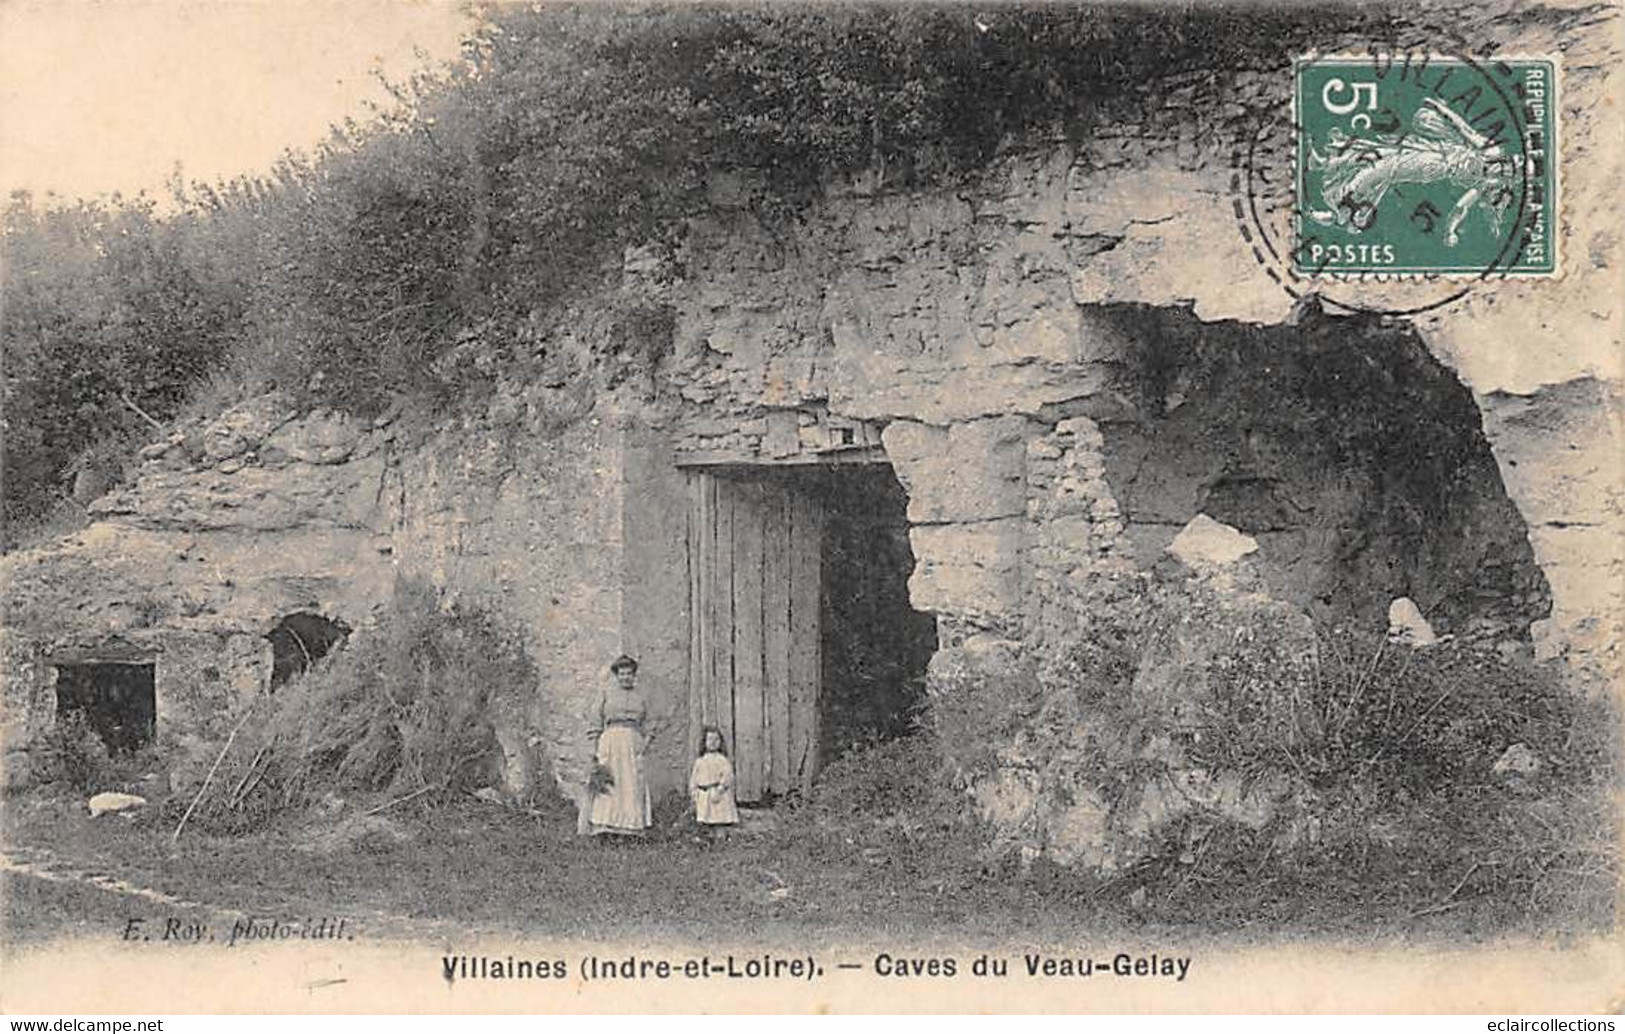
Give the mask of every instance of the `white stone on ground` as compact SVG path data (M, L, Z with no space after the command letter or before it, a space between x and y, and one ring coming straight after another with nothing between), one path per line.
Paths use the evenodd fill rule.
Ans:
M1388 636L1393 640L1415 646L1428 646L1439 642L1438 638L1415 602L1407 597L1400 597L1391 602L1388 614Z
M1538 773L1543 766L1540 758L1526 745L1520 742L1510 746L1493 765L1492 772L1497 775L1533 775Z

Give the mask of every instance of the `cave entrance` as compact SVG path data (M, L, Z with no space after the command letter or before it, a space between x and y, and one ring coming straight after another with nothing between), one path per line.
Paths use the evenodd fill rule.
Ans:
M1439 632L1513 645L1528 641L1530 625L1550 613L1550 589L1534 557L1525 523L1507 494L1471 391L1431 355L1412 327L1378 319L1310 314L1295 325L1273 327L1203 322L1186 310L1111 305L1095 310L1107 330L1125 345L1115 390L1128 405L1100 421L1107 480L1113 487L1130 543L1143 567L1153 566L1182 527L1200 512L1255 538L1262 572L1274 594L1303 608L1325 627L1386 628L1389 603L1400 596L1413 599Z
M273 690L307 670L348 636L350 629L343 624L314 613L300 612L283 617L267 636L272 646L272 669L269 685Z
M152 742L156 728L155 666L150 662L141 663L87 661L56 664L56 716L59 723L76 715L96 733L111 754L130 754Z
M703 724L718 725L733 755L738 800L747 804L808 788L822 764L858 744L890 739L911 732L916 708L923 699L925 668L937 646L935 620L910 608L906 583L915 563L908 541L905 494L889 463L862 461L711 467L689 471L690 673L690 725L696 743Z

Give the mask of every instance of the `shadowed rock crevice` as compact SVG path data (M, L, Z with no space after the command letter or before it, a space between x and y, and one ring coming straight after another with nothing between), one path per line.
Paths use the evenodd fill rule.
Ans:
M915 563L908 539L907 498L890 465L866 464L825 470L820 494L826 507L822 567L823 591L822 754L829 761L857 745L893 739L913 731L924 697L924 671L937 646L936 619L911 608L906 585Z
M1238 323L1201 323L1183 310L1110 305L1096 311L1125 341L1115 373L1116 389L1130 404L1114 419L1101 419L1106 480L1113 488L1137 564L1149 568L1189 520L1201 512L1258 539L1262 569L1272 593L1308 611L1317 621L1380 628L1391 599L1414 598L1440 631L1528 639L1530 624L1551 612L1549 588L1530 547L1527 526L1507 494L1472 394L1426 350L1413 331L1368 320L1313 316L1298 325L1260 328Z

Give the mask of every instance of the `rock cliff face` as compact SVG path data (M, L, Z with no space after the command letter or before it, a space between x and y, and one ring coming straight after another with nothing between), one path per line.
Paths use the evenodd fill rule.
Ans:
M1416 414L1438 402L1452 413L1452 430L1416 423L1381 446L1392 474L1404 449L1428 451L1441 433L1475 456L1465 467L1480 484L1437 487L1479 497L1490 508L1446 520L1510 528L1481 540L1486 551L1531 549L1550 584L1551 599L1515 556L1503 583L1531 618L1544 655L1567 653L1601 673L1614 670L1620 578L1620 482L1606 467L1619 445L1617 326L1562 297L1605 297L1605 269L1579 269L1559 283L1484 285L1380 345L1376 325L1298 318L1290 297L1254 265L1236 229L1185 208L1113 226L1160 248L1140 266L1124 267L1117 248L1078 256L1078 239L1099 236L1106 211L1128 211L1155 184L1154 209L1217 193L1227 167L1214 154L1211 191L1159 180L1158 153L1132 155L1125 142L1116 165L1102 170L1075 152L1011 156L970 194L833 198L780 249L727 247L769 234L748 210L720 214L700 229L688 278L706 286L681 304L676 370L685 399L731 409L734 449L756 450L749 424L778 409L817 406L838 418L886 424L887 451L910 491L923 608L1008 615L1017 604L1019 477L1008 459L1067 416L1098 420L1109 445L1106 455L1148 555L1192 514L1162 512L1158 494L1196 495L1263 534L1307 535L1276 469L1311 479L1356 476L1312 457L1318 436L1334 423L1351 437L1350 418L1390 405ZM1279 390L1321 395L1320 410L1291 431L1271 404L1270 376ZM1591 341L1591 353L1555 361L1531 382L1530 340ZM1509 315L1539 309L1550 326L1537 338L1484 323L1478 312L1490 304ZM1155 462L1142 479L1133 469L1170 433L1189 444L1175 471ZM1320 498L1316 521L1351 528L1369 514L1334 516L1336 484L1301 487ZM1328 368L1362 351L1372 377L1339 385ZM1254 410L1222 411L1240 400L1215 394L1256 390ZM1201 240L1203 253L1185 258L1171 248L1187 240ZM1381 577L1365 587L1373 599L1394 584ZM696 434L680 447L708 448L715 439ZM1316 386L1283 368L1328 376ZM1215 269L1226 270L1224 283L1206 284ZM1490 500L1504 492L1518 513ZM1457 321L1474 326L1469 347ZM1284 349L1270 367L1271 340ZM1298 551L1337 547L1299 542Z
M134 658L154 665L159 746L187 767L224 735L240 712L271 678L272 650L267 636L280 618L296 613L359 617L392 586L386 556L390 520L380 500L386 442L340 418L320 413L299 419L266 398L147 447L137 479L91 506L95 522L87 530L53 546L6 557L8 656L4 741L9 753L28 747L55 720L57 662L98 662L115 643L121 659ZM11 773L28 768L12 758Z
M374 607L403 573L496 608L525 627L544 685L517 688L503 741L512 785L547 776L578 794L587 762L584 709L611 656L636 653L654 698L656 784L678 786L686 761L689 598L685 464L816 462L853 451L891 464L908 495L912 608L936 616L940 648L931 665L934 699L948 712L978 685L1010 687L1010 727L973 790L985 811L1022 848L1099 866L1128 849L1102 832L1107 803L1082 782L1058 805L1037 803L1054 770L1033 765L1020 728L1062 714L1083 758L1100 750L1055 705L1056 672L1080 649L1113 652L1109 615L1146 590L1176 533L1204 513L1257 543L1240 596L1192 583L1182 621L1232 621L1276 628L1285 667L1300 664L1307 618L1379 625L1393 596L1415 597L1441 632L1482 637L1564 661L1580 690L1618 679L1624 570L1619 309L1611 306L1620 255L1610 202L1623 171L1607 113L1619 103L1617 23L1589 9L1521 21L1516 50L1565 53L1562 279L1475 283L1460 299L1407 320L1336 316L1294 299L1259 266L1231 211L1235 142L1287 96L1289 69L1219 69L1205 82L1166 83L1143 121L1100 124L1081 137L1022 142L955 187L921 190L873 176L834 186L792 218L764 217L748 177L718 174L708 209L694 214L679 268L633 255L612 301L654 305L671 314L671 339L629 357L573 326L528 341L541 371L501 382L476 408L436 422L291 413L277 398L255 399L149 446L135 482L94 503L87 532L4 560L7 773L55 716L53 658L90 655L114 637L156 661L159 746L197 755L267 679L274 623L297 611L337 618L363 636ZM1139 656L1116 659L1153 707L1168 674ZM1215 785L1201 790L1246 815L1278 805ZM1154 826L1167 808L1143 801L1135 813Z
M1242 145L1257 138L1280 148L1282 135L1269 118L1283 107L1292 76L1281 69L1216 69L1205 79L1155 84L1152 102L1134 120L1004 156L969 186L933 191L889 190L873 176L846 184L789 228L765 223L736 182L694 229L679 309L676 370L685 398L735 413L735 426L777 408L813 404L840 418L889 424L886 443L916 506L936 510L916 531L918 607L1006 618L1017 609L1022 538L1013 533L1010 433L1030 442L1068 415L1098 419L1125 472L1143 446L1112 425L1177 431L1189 385L1168 384L1158 412L1130 390L1159 371L1134 368L1136 355L1182 338L1192 354L1174 363L1195 375L1204 344L1231 332L1188 335L1170 326L1188 316L1209 326L1280 328L1298 322L1302 307L1254 258L1255 241L1238 228L1233 195ZM1602 113L1617 101L1618 22L1610 13L1553 7L1517 19L1517 50L1563 54L1563 278L1475 283L1454 301L1405 320L1428 355L1407 357L1364 386L1344 388L1344 406L1358 411L1374 393L1398 399L1414 373L1455 397L1470 391L1483 437L1551 591L1512 571L1505 584L1532 618L1541 656L1566 655L1601 681L1619 670L1621 595L1620 312L1597 301L1617 294L1618 237L1608 214L1622 152ZM1439 26L1402 28L1392 47L1511 47L1486 8ZM1439 297L1436 285L1364 285L1359 296L1368 306L1405 309ZM1114 315L1125 305L1160 309L1136 334ZM1223 477L1221 458L1189 459L1185 476ZM1324 346L1303 345L1296 361L1324 365ZM1133 511L1151 485L1119 484ZM1130 524L1180 526L1152 508ZM1322 49L1363 51L1370 40L1334 39ZM949 477L969 484L988 470L974 494L953 489ZM1502 519L1487 512L1458 518L1482 526ZM934 457L934 469L910 470L919 455ZM949 449L920 452L922 436ZM906 421L936 430L904 431Z
M1563 53L1562 278L1474 283L1445 305L1438 284L1326 285L1329 295L1412 317L1339 320L1258 261L1258 235L1237 219L1249 163L1282 172L1288 69L1231 69L1147 88L1156 99L1135 117L1001 156L970 184L930 192L887 187L883 174L839 186L792 225L762 219L746 184L730 181L694 229L678 290L675 355L665 372L688 405L676 421L678 449L762 456L775 412L816 409L824 420L882 427L883 449L909 494L915 607L939 615L939 650L930 667L936 715L978 746L955 760L993 823L1021 848L1103 867L1133 851L1135 824L1173 821L1156 801L1113 808L1080 774L1108 750L1061 701L1069 667L1117 667L1138 686L1156 679L1145 657L1128 655L1111 615L1131 613L1174 534L1201 513L1227 521L1259 542L1253 581L1239 599L1188 586L1187 610L1274 643L1280 671L1301 670L1312 644L1304 617L1381 628L1389 599L1419 597L1443 632L1563 661L1579 692L1619 686L1625 593L1620 311L1597 300L1617 295L1618 237L1608 214L1622 152L1602 113L1618 105L1619 23L1611 11L1550 7L1501 23L1492 9L1401 32L1392 47ZM1280 803L1229 799L1231 788L1206 788L1242 816ZM1188 678L1224 652L1215 645L1176 668ZM1363 51L1372 40L1334 39L1324 51Z

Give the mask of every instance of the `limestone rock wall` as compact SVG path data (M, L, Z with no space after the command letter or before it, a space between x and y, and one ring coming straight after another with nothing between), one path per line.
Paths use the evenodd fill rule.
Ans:
M1144 305L1188 311L1201 321L1278 326L1297 321L1296 300L1260 266L1237 224L1232 198L1237 150L1288 97L1292 72L1280 68L1216 69L1203 80L1169 84L1151 106L1070 136L1007 153L968 183L927 191L870 178L834 186L792 226L772 225L751 208L748 188L716 193L719 204L694 222L683 288L675 293L677 360L667 372L680 394L738 421L816 404L837 418L889 423L885 442L912 494L923 493L916 530L918 605L1005 627L1012 615L1025 540L1007 514L968 509L956 520L943 476L978 485L995 509L1009 510L1005 460L969 439L982 424L1021 416L1046 427L1067 416L1133 417L1117 389L1125 345L1119 328L1098 317L1101 306ZM1385 45L1500 49L1563 54L1563 266L1559 280L1475 283L1460 299L1409 320L1425 346L1473 394L1497 466L1550 587L1550 612L1534 629L1543 656L1567 655L1594 685L1618 676L1625 588L1621 413L1621 312L1598 301L1617 296L1618 236L1611 213L1624 150L1608 112L1618 109L1618 13L1551 6L1496 30L1497 9L1482 6L1437 30L1407 29ZM1401 308L1437 286L1397 285L1361 297ZM1280 160L1284 134L1266 138L1264 160ZM1362 49L1372 41L1333 39L1323 49ZM935 476L909 469L927 455L936 457Z
M1098 425L1084 416L1060 421L1051 432L1032 441L1028 448L1027 483L1028 548L1025 556L1031 572L1027 598L1027 640L1038 655L1054 655L1090 638L1103 617L1120 611L1122 598L1142 592L1146 565L1137 563L1119 503L1106 477L1105 440Z
M1410 358L1349 392L1344 413L1434 405L1405 395L1416 375L1475 409L1461 416L1461 469L1427 501L1315 453L1319 443L1254 432L1220 405L1192 425L1203 448L1171 460L1156 438L1178 428L1168 416L1212 386L1201 376L1143 392L1145 330L1164 314L1277 340L1320 313L1256 258L1257 234L1237 222L1241 155L1283 173L1291 66L1217 69L1148 90L1149 103L1047 141L1022 141L966 182L927 191L872 175L834 186L791 225L764 219L736 179L693 224L676 307L675 360L663 372L685 403L675 434L698 441L809 410L881 426L884 451L910 495L913 605L938 615L940 649L931 669L936 710L967 744L991 737L993 759L972 748L962 760L984 813L1022 849L1102 865L1136 820L1142 841L1171 816L1167 801L1130 802L1115 818L1094 788L1043 762L1044 749L1067 757L1074 777L1111 744L1090 743L1090 723L1062 697L1068 671L1141 663L1109 616L1130 614L1168 540L1204 505L1255 518L1261 546L1257 578L1240 610L1193 587L1179 608L1291 629L1280 662L1300 666L1311 643L1292 605L1357 600L1341 616L1368 621L1402 585L1437 604L1458 630L1565 661L1577 688L1619 686L1625 594L1625 440L1620 417L1625 375L1618 296L1619 239L1613 213L1621 174L1618 11L1562 4L1511 13L1510 5L1483 5L1406 28L1394 40L1325 39L1322 51L1362 51L1368 46L1562 54L1562 278L1473 284L1451 303L1429 308L1438 284L1358 285L1358 297L1375 309L1426 310L1388 325L1411 332L1431 358ZM1254 512L1291 481L1308 488L1309 520ZM1228 799L1226 787L1186 787L1249 815L1274 804ZM1259 205L1286 211L1288 171ZM1227 479L1226 467L1252 449L1251 477ZM1392 549L1369 550L1359 529L1370 524ZM728 446L760 451L762 439L749 430ZM1017 701L1002 709L986 700L991 686ZM1140 330L1120 313L1146 307ZM1370 329L1346 323L1350 344ZM1318 365L1309 348L1294 361Z
M94 504L95 524L64 542L5 556L4 729L8 779L27 782L28 754L55 721L54 658L95 656L109 642L155 666L158 742L178 786L199 778L232 725L269 682L272 651L266 635L288 613L311 612L339 620L363 636L402 576L432 581L448 600L468 599L498 614L524 638L543 677L539 686L496 687L498 737L507 756L506 781L515 792L555 777L566 789L583 785L590 752L587 708L615 654L647 645L663 678L657 706L675 727L684 689L671 674L686 671L686 613L661 599L659 616L640 615L639 628L666 632L658 643L623 636L623 591L630 568L655 551L626 548L623 504L629 461L624 420L588 418L558 426L522 416L518 391L478 419L401 429L388 416L369 426L327 412L295 416L275 397L254 399L149 446L133 483ZM658 748L662 784L675 785L686 745L676 734Z
M380 492L389 435L331 414L296 415L271 396L185 427L146 448L134 481L91 505L95 523L58 544L7 555L0 565L6 589L6 696L0 740L11 754L23 754L55 720L55 659L97 659L113 643L121 654L154 664L158 749L174 762L172 776L179 785L199 779L216 746L269 679L272 653L266 635L287 613L314 612L362 626L393 584L386 537L391 518ZM21 778L28 766L19 758L7 771Z
M1025 451L1027 441L1038 427L1018 415L977 420L944 427L903 419L888 425L883 436L886 453L907 493L911 544L917 562L908 588L915 609L955 615L987 628L1015 631L1019 628L1024 578L1020 555L1026 517Z
M524 405L501 404L482 419L440 430L391 468L387 484L397 512L390 539L395 569L433 582L448 599L466 599L507 620L525 639L543 680L538 687L505 687L498 736L508 757L508 783L516 790L550 779L571 795L579 795L590 771L592 706L609 677L607 664L623 650L640 658L640 682L651 700L651 774L657 791L679 786L687 775L687 570L682 556L686 518L684 482L662 440L607 404L561 427L528 418L494 419L489 415L524 411ZM510 401L537 391L512 384Z

